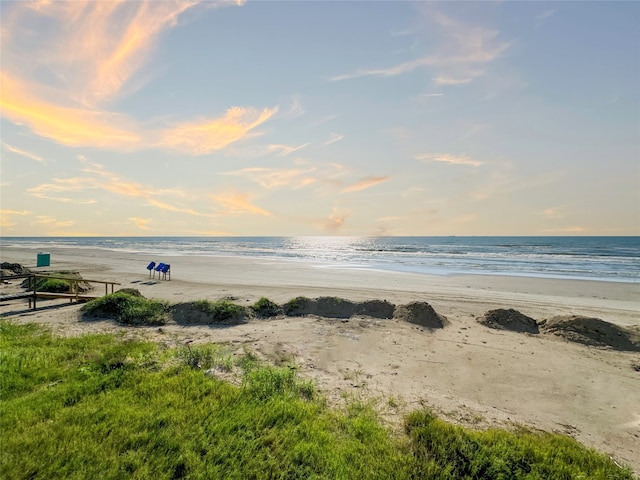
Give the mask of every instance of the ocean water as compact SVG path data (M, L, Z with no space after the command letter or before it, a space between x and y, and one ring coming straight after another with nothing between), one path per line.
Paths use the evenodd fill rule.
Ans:
M582 279L629 282L640 282L640 237L352 237L323 237L8 237L0 238L0 248L18 246L35 248L41 251L56 248L91 248L169 256L193 255L271 258L314 263L321 267L378 269L429 274L479 274Z

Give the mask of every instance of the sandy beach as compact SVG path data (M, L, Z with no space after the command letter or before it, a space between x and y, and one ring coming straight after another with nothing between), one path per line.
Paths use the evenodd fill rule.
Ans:
M521 424L549 431L563 432L640 472L640 352L584 345L550 333L530 334L488 328L476 320L492 309L515 309L539 322L562 314L594 317L636 333L640 332L640 284L499 276L459 275L441 276L390 272L264 259L189 256L154 258L132 253L87 249L51 249L52 266L33 270L74 270L89 279L119 282L121 288L137 288L145 297L163 299L173 303L204 299L215 300L227 298L246 306L264 296L280 304L296 296L317 297L330 296L356 301L379 299L398 305L414 302L427 302L449 321L445 328L434 330L396 319L382 319L357 316L347 319L324 318L319 316L283 317L224 327L169 324L161 328L122 327L110 321L86 321L80 316L80 306L60 300L40 300L36 311L27 310L26 300L0 304L0 314L20 322L44 323L61 335L76 335L88 332L118 332L174 345L190 340L197 342L223 342L236 349L249 348L275 363L294 359L302 376L313 379L330 400L339 402L348 397L377 400L383 413L394 426L404 413L425 404L452 421L479 427ZM32 249L3 247L1 260L33 267L37 252ZM145 265L152 260L171 264L171 281L150 279ZM1 285L3 295L18 288L12 282Z

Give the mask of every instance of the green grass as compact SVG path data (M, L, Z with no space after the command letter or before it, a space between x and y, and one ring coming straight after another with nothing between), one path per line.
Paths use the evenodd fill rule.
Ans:
M169 306L167 302L149 299L129 293L119 291L100 298L92 300L82 307L83 314L88 317L95 317L112 318L123 324L132 325L162 325L166 323L169 309Z
M176 351L176 357L180 359L184 365L194 369L199 369L208 370L213 368L217 368L224 371L231 371L233 368L233 362L229 354L220 345L214 344L206 344L204 345L196 345L192 346L188 345L180 348Z
M69 292L70 285L69 281L60 279L37 277L35 280L35 290L41 292L64 293ZM23 281L21 286L25 288L33 289L34 279L28 278Z
M568 436L532 431L524 428L514 433L499 429L477 431L450 424L438 418L428 410L410 413L405 420L405 429L410 437L417 467L416 473L419 478L442 479L485 479L558 479L632 479L631 471L619 469L608 457L586 448Z
M254 303L251 307L252 311L260 318L266 318L278 316L283 310L274 302L265 297L261 297L259 300Z
M223 322L234 319L241 318L245 315L245 308L227 300L212 301L206 300L197 300L190 303L193 308L212 317L213 321L218 322Z
M35 280L35 290L40 292L63 293L69 292L70 282L66 280L53 278L37 277ZM80 282L79 286L81 291L85 291L86 289L82 282L82 277L77 272L65 271L58 271L56 272L52 272L52 275L60 275L71 278L77 278ZM26 278L21 284L22 287L32 289L34 280L30 278Z
M52 279L38 278L36 282L36 291L62 293L69 292L70 287L70 283L68 281L60 279Z
M108 479L131 478L284 479L559 478L631 479L630 472L621 470L603 456L586 449L566 437L525 432L511 433L500 431L475 432L450 425L423 411L408 415L405 435L395 436L381 424L373 407L353 401L343 410L332 410L310 382L299 379L294 368L261 366L251 352L233 358L222 345L201 345L172 349L111 335L89 335L76 338L55 338L41 327L0 321L0 478L66 479L95 478ZM237 371L243 381L237 386L207 373L208 368Z

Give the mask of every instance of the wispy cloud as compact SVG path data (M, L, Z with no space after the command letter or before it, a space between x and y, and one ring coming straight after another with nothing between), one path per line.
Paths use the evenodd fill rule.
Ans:
M97 103L114 98L133 75L146 61L149 51L158 38L158 34L163 30L176 25L179 17L182 13L199 2L164 2L147 2L123 3L122 6L137 8L132 21L127 24L121 25L121 31L116 34L117 41L106 45L97 45L85 52L90 55L95 55L95 49L102 50L95 64L94 75L90 84L89 101L93 100ZM83 27L93 29L82 33L81 40L85 40L89 34L91 39L109 39L108 31L119 25L117 15L92 15L98 21L98 25L90 25L94 22L85 23ZM104 33L96 36L96 27Z
M228 109L224 115L218 118L183 123L161 131L145 130L124 115L110 112L66 107L47 102L33 93L38 91L38 87L27 83L22 83L2 72L0 78L2 115L17 124L26 125L38 135L72 147L84 146L129 151L155 147L166 148L193 155L200 155L223 149L231 144L251 135L253 129L265 122L277 112L277 108L259 110L246 107L235 107ZM274 146L274 150L281 152L285 155L306 146L306 144L298 147Z
M404 219L406 217L398 216L388 216L386 217L381 217L374 220L377 222L383 222L396 221Z
M343 165L333 163L314 165L304 160L296 160L293 168L283 168L251 167L233 171L226 172L225 175L241 176L259 184L262 188L270 189L287 188L295 190L313 185L318 185L316 191L324 189L330 190L331 194L335 194L337 188L343 187L344 183L340 178L348 173Z
M45 163L46 161L40 156L35 154L18 148L10 145L2 141L2 146L7 150L40 163Z
M166 211L186 214L189 215L201 217L215 218L217 215L199 211L193 208L189 207L182 206L173 202L162 201L155 198L147 198L145 205L149 205Z
M552 16L556 13L556 9L548 9L544 11L537 15L536 14L536 19L541 20L548 18Z
M135 2L112 1L108 2L81 1L69 2L42 1L33 3L16 2L4 9L1 30L3 49L3 67L0 79L2 116L16 124L25 126L38 135L62 144L74 147L84 146L120 150L132 150L156 147L174 149L187 154L199 155L220 149L247 136L251 130L272 116L278 109L231 108L220 118L184 122L165 129L148 130L124 114L108 111L103 105L131 93L143 83L139 73L146 64L161 34L177 25L185 12L199 5L210 8L234 4L227 1L190 1L168 0L160 2L144 0ZM34 25L40 26L36 36L33 31Z
M50 227L61 228L65 228L74 225L76 222L72 220L61 221L49 216L37 216L34 223L41 225L44 225Z
M342 189L341 193L350 193L365 190L380 184L388 180L391 177L386 176L382 177L367 177L348 186Z
M333 207L332 212L321 222L321 226L323 230L328 231L334 233L338 232L344 226L347 219L349 215L346 213L340 213L337 207Z
M239 192L227 192L211 196L213 200L224 208L224 214L235 215L242 215L246 214L266 216L272 216L270 212L255 205L251 202L249 193Z
M49 1L32 3L17 2L10 7L2 26L3 54L12 66L24 72L33 66L34 62L45 67L73 99L86 106L94 107L119 96L135 74L145 65L161 33L177 25L179 17L186 11L196 6L199 1L173 1L153 2L148 0L133 2L114 1L110 2L76 1L72 2ZM18 40L30 35L31 25L40 25L36 39L26 47ZM222 2L209 2L210 5L222 5ZM30 48L25 56L25 48Z
M509 43L498 39L499 32L479 26L467 25L442 14L431 15L440 28L442 33L440 44L433 53L388 67L381 68L359 69L354 72L337 75L330 78L332 82L369 76L380 77L389 77L406 74L420 68L431 67L435 72L434 83L438 85L458 85L468 83L485 72L483 66L493 61L502 55L509 48Z
M244 176L259 184L265 188L270 189L286 187L290 188L297 189L310 185L318 181L313 175L317 168L309 166L305 168L281 169L276 169L261 167L257 167L247 168L227 173L227 175Z
M536 27L540 27L542 25L551 17L556 14L556 9L547 9L536 15L535 20L535 25Z
M268 151L273 152L277 152L278 156L282 156L283 157L295 152L303 149L310 145L310 142L309 142L296 146L285 145L279 144L272 144L267 147Z
M348 184L344 177L351 174L340 164L324 164L316 166L302 162L296 162L300 165L293 168L281 169L262 167L252 167L228 172L224 175L242 176L269 190L285 188L293 190L314 186L314 192L320 196L353 193L363 191L376 186L389 180L390 176L369 176Z
M128 220L140 229L145 230L149 230L149 224L151 223L152 219L147 218L131 217Z
M324 144L325 145L330 145L344 139L344 135L335 133L331 132L329 138Z
M463 76L453 77L442 76L438 76L433 78L433 82L437 85L460 85L469 83L476 77L482 74L482 71L474 71Z
M386 77L395 76L411 72L417 68L427 66L433 65L435 60L431 57L424 57L412 61L404 62L394 66L386 68L370 69L359 69L351 73L337 75L329 78L330 81L350 80L351 79L369 76Z
M234 107L229 109L223 117L211 120L204 120L193 122L186 122L164 131L159 145L195 155L201 155L225 148L232 143L248 136L253 129L268 120L278 111L277 107L272 109L265 108L261 111L252 108Z
M114 147L120 149L129 149L139 147L142 139L136 132L136 127L124 116L119 114L66 107L47 102L37 96L38 86L14 78L3 72L0 76L2 116L19 125L26 125L37 134L63 144L73 146Z
M291 104L288 109L281 114L284 118L291 119L296 118L305 114L305 111L302 105L301 100L299 95L295 95L292 100Z
M341 114L331 114L333 115L328 115L315 120L309 125L312 127L316 127L323 124L333 120L341 116L339 115Z
M123 197L139 199L139 206L147 205L168 211L203 217L217 217L214 213L202 212L185 205L181 200L188 199L189 195L178 189L165 189L144 185L138 182L132 181L106 169L104 166L84 160L83 176L67 178L53 178L52 182L43 184L27 189L28 193L40 198L68 202L91 204L96 203L94 199L82 201L72 198L72 194L100 191ZM164 200L167 196L171 200Z
M547 218L552 219L560 219L564 217L565 216L562 212L562 208L560 207L552 207L545 209L540 213Z
M389 32L392 37L396 37L412 35L416 33L415 29L411 28L407 28L405 29L393 30Z
M31 214L31 211L22 210L0 209L0 227L6 228L11 227L18 224L13 219L14 216L26 216Z
M477 160L473 160L470 156L466 155L440 154L425 154L413 156L415 159L426 163L431 163L435 162L451 164L456 165L465 165L477 167L482 165L483 163Z
M71 202L74 200L67 195L77 192L83 192L89 189L96 188L98 183L95 179L87 177L74 177L72 178L53 178L51 183L45 183L30 188L25 191L30 194L39 198L64 202Z
M234 144L230 145L224 149L225 156L237 158L250 159L254 159L269 155L276 155L280 157L285 157L295 152L303 149L312 144L308 142L300 145L273 144L253 145Z

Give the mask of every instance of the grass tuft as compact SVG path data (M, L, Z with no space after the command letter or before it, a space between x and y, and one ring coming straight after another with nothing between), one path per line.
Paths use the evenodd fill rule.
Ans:
M178 349L176 355L185 365L193 369L200 369L207 370L225 364L224 349L218 345L214 344L207 344L203 345L187 345Z
M621 469L606 456L581 445L571 437L543 432L536 432L525 429L515 432L496 429L477 431L450 424L438 418L428 410L412 412L406 419L405 428L410 437L413 452L417 461L415 475L420 478L447 479L451 478L468 479L484 478L561 479L585 478L616 479L632 479L630 470Z
M315 391L313 383L309 381L305 382L298 379L296 373L296 369L292 367L263 367L263 368L252 370L247 373L245 377L244 386L246 390L252 398L261 401L269 400L275 397L294 397L303 398L309 400L313 398Z
M70 284L68 281L60 279L55 279L37 278L36 285L36 291L46 292L63 293L68 292L70 288Z
M166 323L169 306L167 302L149 299L125 292L119 291L100 298L92 300L82 307L85 316L90 317L96 317L111 318L116 320L121 323L129 325L163 325Z
M35 290L40 292L61 293L67 293L70 289L70 282L67 280L54 278L38 277L34 279L28 278L22 281L21 286L24 288L33 289L34 285L33 284L35 281ZM84 292L90 290L91 286L87 283L82 281L82 276L76 272L66 271L58 271L56 272L52 272L53 275L62 275L71 278L76 278L79 280L78 285L79 292Z
M196 301L190 302L190 306L195 310L205 314L210 317L213 322L224 322L237 319L244 317L245 313L244 307L233 303L227 300L221 300L213 302L208 300L198 300Z
M262 297L250 307L257 317L262 318L267 318L274 317L282 313L282 309L274 302L264 297Z

